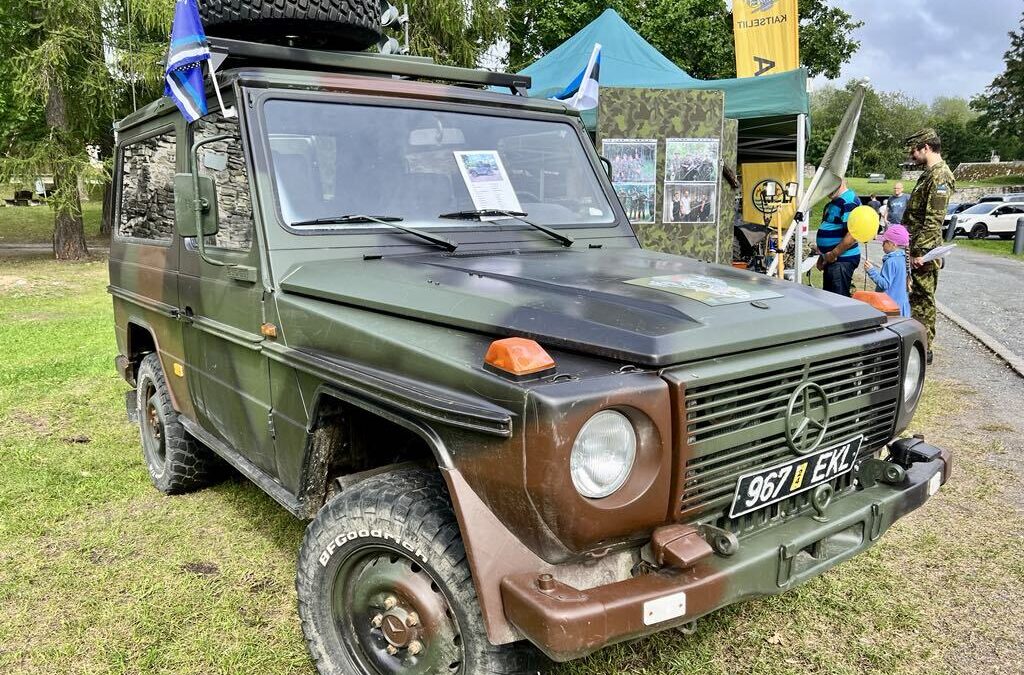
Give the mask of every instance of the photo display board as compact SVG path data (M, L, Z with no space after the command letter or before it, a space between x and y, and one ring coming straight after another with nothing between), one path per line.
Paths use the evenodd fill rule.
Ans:
M612 166L613 184L625 211L644 247L713 262L728 262L730 254L723 258L722 251L732 251L732 212L726 215L721 184L724 148L724 93L720 91L602 87L598 114L598 148Z

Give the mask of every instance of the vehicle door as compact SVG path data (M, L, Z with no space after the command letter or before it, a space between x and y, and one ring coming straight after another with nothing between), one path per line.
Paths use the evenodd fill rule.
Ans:
M1016 231L1016 220L1024 215L1024 209L1019 205L1014 205L1010 204L999 208L994 219L993 226L989 231L994 234L1003 234Z
M269 367L261 352L263 313L263 287L259 280L260 258L255 233L249 171L237 119L228 119L215 112L190 125L192 142L224 134L232 135L231 140L214 142L198 149L198 163L189 151L189 169L214 179L219 231L204 240L208 260L200 255L195 237L184 240L181 257L180 298L186 322L186 347L191 356L192 367L198 371L201 393L197 407L203 428L242 457L272 475L276 475L275 449L269 421L270 405Z

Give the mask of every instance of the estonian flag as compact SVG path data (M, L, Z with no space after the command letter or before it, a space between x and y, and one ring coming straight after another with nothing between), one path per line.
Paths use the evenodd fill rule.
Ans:
M165 94L173 100L188 122L193 122L208 113L202 64L211 58L209 47L201 21L196 0L177 0L165 73Z
M599 96L599 81L602 45L596 43L589 61L585 69L560 93L552 98L565 101L569 106L579 110L597 108Z

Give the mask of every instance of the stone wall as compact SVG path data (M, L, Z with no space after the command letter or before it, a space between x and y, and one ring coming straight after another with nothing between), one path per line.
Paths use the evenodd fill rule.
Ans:
M1024 184L1016 186L989 187L975 188L964 188L955 190L951 201L957 203L972 202L976 202L984 196L988 195L1014 193L1024 193Z
M236 137L228 141L220 141L203 147L200 151L200 174L212 177L215 183L219 221L219 229L216 235L205 240L208 245L235 250L248 251L251 247L254 227L251 197L247 170L236 120L214 120L202 119L197 123L196 137L201 138L224 134L230 134Z
M167 241L172 238L175 220L173 184L176 166L175 133L170 132L142 140L124 147L122 165L122 188L117 233L120 237Z
M1024 184L1024 162L1014 161L1012 162L962 163L954 170L954 176L958 182L975 181L993 178L1014 177L1020 177Z

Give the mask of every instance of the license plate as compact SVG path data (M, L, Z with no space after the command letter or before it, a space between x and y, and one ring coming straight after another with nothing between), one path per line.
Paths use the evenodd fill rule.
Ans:
M851 471L856 461L863 439L863 435L775 466L740 475L729 516L734 518L776 503L830 481Z

